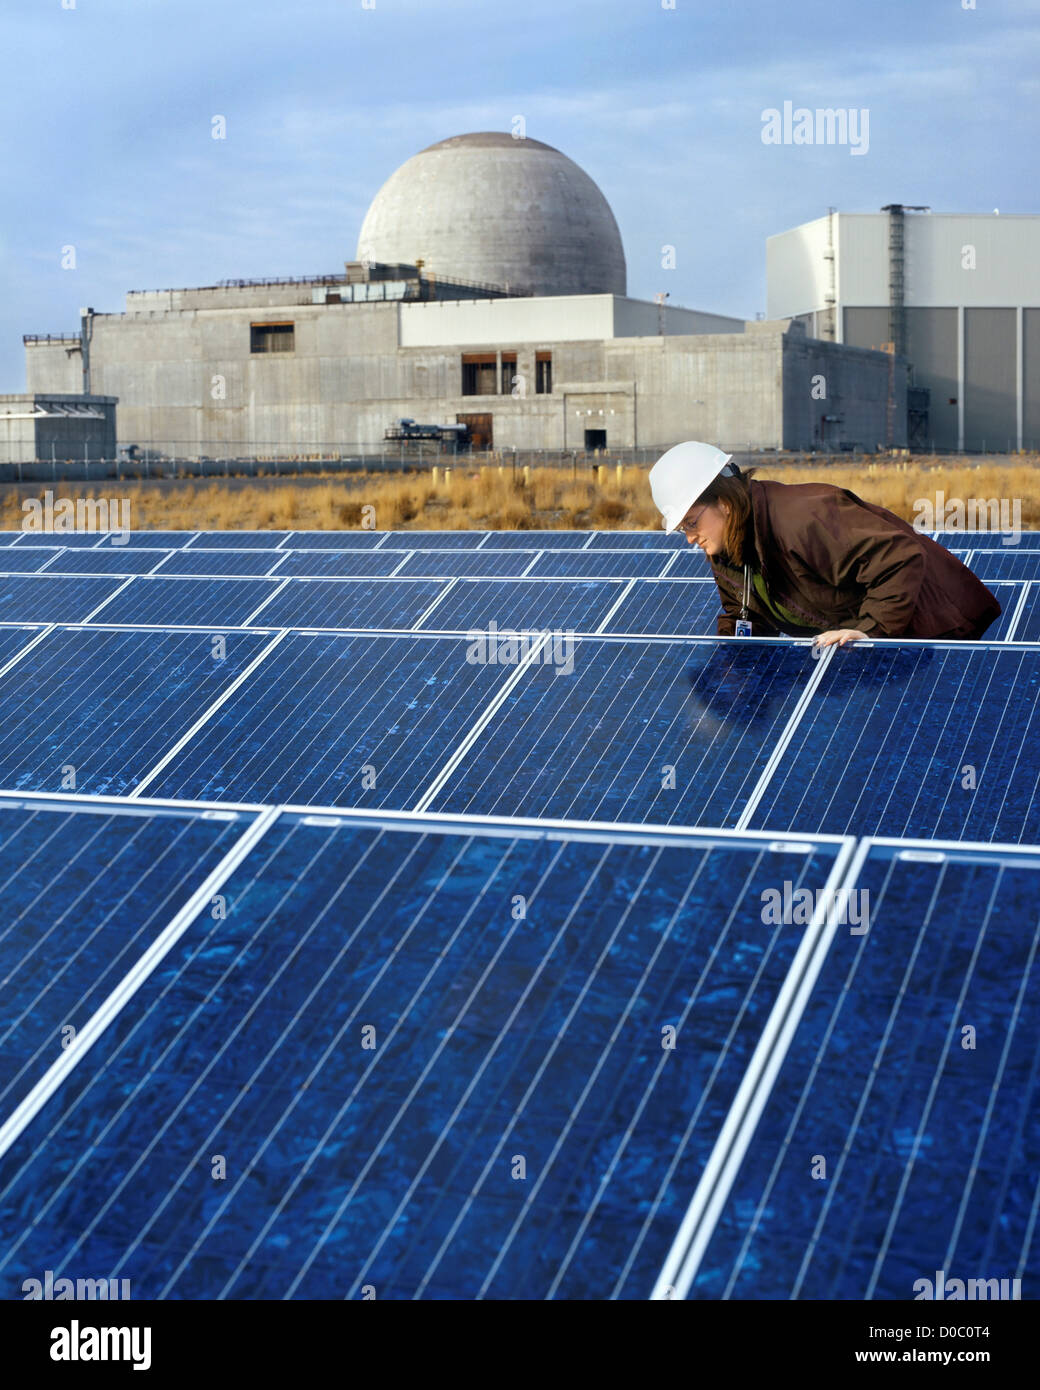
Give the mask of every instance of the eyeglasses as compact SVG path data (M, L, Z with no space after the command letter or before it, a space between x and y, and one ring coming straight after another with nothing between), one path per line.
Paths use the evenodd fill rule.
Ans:
M685 534L689 534L695 531L701 517L709 504L704 505L693 519L689 521L685 520L679 523L678 529Z

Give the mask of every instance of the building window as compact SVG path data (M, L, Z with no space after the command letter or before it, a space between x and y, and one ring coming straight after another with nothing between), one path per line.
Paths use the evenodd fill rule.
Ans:
M462 354L462 395L498 395L498 371L497 358L478 354Z
M552 390L552 360L550 352L536 352L536 360L535 364L536 374L535 390L537 394L550 394Z
M250 324L251 340L250 350L254 353L271 352L290 352L294 350L294 324L290 322L267 322Z

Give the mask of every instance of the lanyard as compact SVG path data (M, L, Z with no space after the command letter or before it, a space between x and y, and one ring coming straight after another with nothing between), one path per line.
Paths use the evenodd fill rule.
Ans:
M744 563L744 578L743 601L741 611L741 618L745 620L748 616L748 605L750 597L751 585L750 572L749 563Z

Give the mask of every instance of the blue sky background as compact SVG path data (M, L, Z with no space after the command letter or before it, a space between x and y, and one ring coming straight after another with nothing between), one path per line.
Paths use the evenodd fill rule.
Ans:
M522 114L528 135L560 148L596 180L616 213L627 257L629 294L643 299L667 289L672 303L750 318L765 308L765 238L827 211L873 211L892 201L930 205L936 211L1038 213L1040 10L1036 0L977 0L978 10L963 10L964 0L747 0L735 4L658 0L377 0L369 10L356 0L73 0L5 1L0 16L0 86L4 203L0 227L0 393L25 389L23 333L76 332L80 305L120 312L126 290L211 284L223 278L327 273L354 257L363 213L386 177L417 150L453 134L509 127ZM869 109L870 153L855 157L846 146L764 146L762 111L794 105ZM677 247L676 269L660 269L660 247ZM227 117L228 139L210 138L215 114ZM61 268L61 249L76 246L77 268Z

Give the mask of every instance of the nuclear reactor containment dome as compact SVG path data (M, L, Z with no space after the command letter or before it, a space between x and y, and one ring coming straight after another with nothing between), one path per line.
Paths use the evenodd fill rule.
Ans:
M557 149L531 138L517 139L507 132L481 132L450 137L423 150L402 164L379 190L362 224L356 259L394 264L424 262L424 273L503 286L518 294L551 295L626 293L626 269L621 237L609 205L593 179Z

